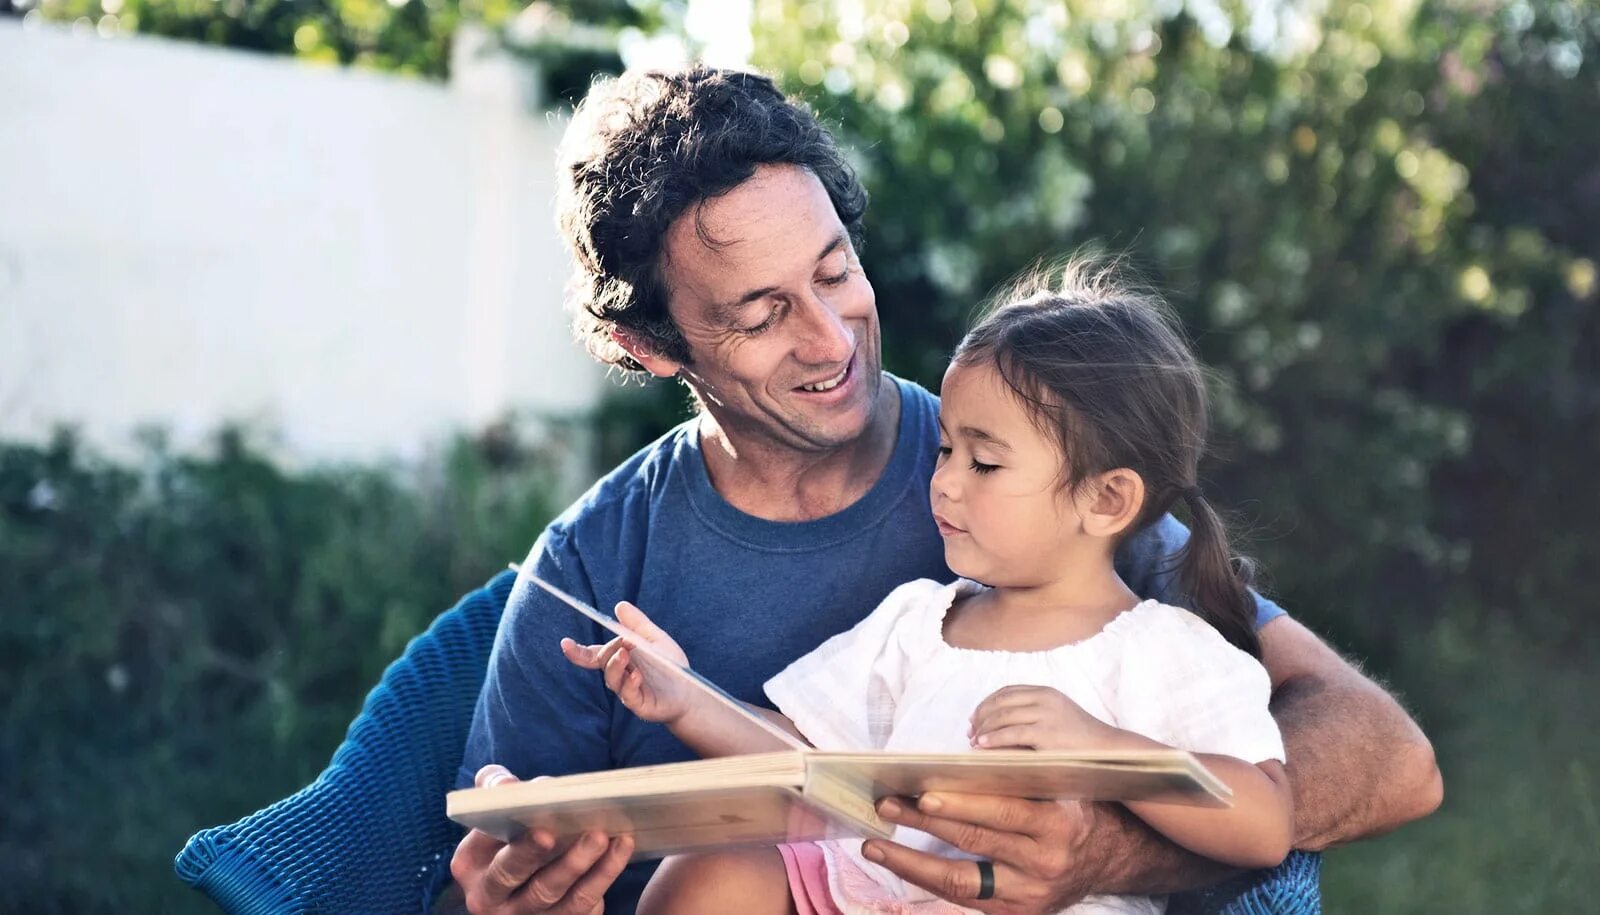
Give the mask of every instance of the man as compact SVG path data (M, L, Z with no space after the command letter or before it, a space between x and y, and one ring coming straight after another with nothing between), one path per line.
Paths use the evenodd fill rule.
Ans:
M680 642L697 667L741 699L762 703L761 684L794 658L864 617L895 585L920 577L950 578L926 497L937 445L937 401L923 389L882 373L875 298L855 253L866 196L825 130L760 76L696 68L672 74L631 74L596 87L577 113L563 148L559 216L578 263L573 293L578 332L598 359L686 382L699 401L699 415L632 457L553 523L534 547L526 566L599 607L632 600ZM979 868L882 842L868 844L888 869L947 898L995 912L1055 911L1092 892L1164 893L1214 883L1226 871L1168 843L1116 806L943 795L917 805L885 799L881 813L993 861L993 897L979 903ZM1264 597L1257 620L1295 789L1297 848L1316 849L1394 828L1437 807L1442 789L1429 742L1394 701ZM512 594L493 652L459 777L462 785L679 760L691 755L662 728L641 723L616 702L597 676L570 667L557 647L562 636L595 643L604 636L523 579ZM557 855L541 832L507 845L473 831L459 845L451 869L472 912L631 913L652 866L627 866L630 840L591 834ZM1184 602L1162 567L1187 533L1169 517L1127 543L1118 570L1140 595Z

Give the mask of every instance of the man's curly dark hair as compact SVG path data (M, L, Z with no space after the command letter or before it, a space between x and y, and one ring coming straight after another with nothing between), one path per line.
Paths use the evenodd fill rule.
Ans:
M567 297L576 335L598 360L633 372L643 369L609 337L616 326L675 362L690 363L688 346L668 312L661 260L668 227L689 209L729 191L751 177L760 164L790 164L808 169L821 183L857 247L867 195L832 138L804 104L787 99L771 79L754 73L697 66L685 70L634 72L596 83L578 108L562 144L559 160L558 222L577 263ZM713 245L703 226L697 226L701 239Z

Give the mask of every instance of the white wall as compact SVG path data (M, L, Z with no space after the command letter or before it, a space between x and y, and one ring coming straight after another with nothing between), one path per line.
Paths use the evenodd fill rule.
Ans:
M596 404L604 376L571 339L559 304L568 266L552 222L553 150L562 125L523 104L502 63L486 65L451 87L150 38L102 39L0 20L0 439L37 439L61 421L79 424L91 439L114 446L140 423L165 424L181 445L197 441L224 420L247 419L277 429L287 454L308 459L406 456L452 429L476 426L513 408L538 414L583 412Z

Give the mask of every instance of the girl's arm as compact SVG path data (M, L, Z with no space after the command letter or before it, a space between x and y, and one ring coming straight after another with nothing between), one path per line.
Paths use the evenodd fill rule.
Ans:
M563 638L561 648L568 660L582 668L602 670L605 684L627 708L643 720L665 724L673 735L704 758L794 749L738 710L687 684L681 676L664 671L652 657L630 651L627 643L619 637L605 644L584 646ZM689 660L677 643L631 603L617 604L618 620L651 642L651 646L686 668ZM790 720L780 713L739 702L747 714L760 717L788 733L805 740Z
M764 731L752 726L750 722L725 705L710 701L708 697L703 703L697 702L696 707L675 721L665 722L674 736L704 758L790 750L795 747L783 743ZM745 703L739 703L749 712L759 716L801 740L806 740L790 719L778 712Z
M1132 801L1124 805L1139 818L1177 844L1213 860L1249 869L1271 867L1281 863L1292 847L1292 793L1283 765L1274 759L1254 765L1234 757L1212 754L1193 754L1233 791L1232 807L1221 809ZM1165 749L1164 744L1128 731L1117 731L1125 749Z
M1290 852L1292 837L1292 796L1283 765L1274 760L1255 765L1233 757L1213 754L1194 754L1233 791L1232 807L1217 809L1148 802L1128 802L1125 807L1175 843L1208 858L1246 868L1274 867ZM972 717L971 738L978 748L1025 747L1039 749L1098 749L1127 750L1170 748L1155 740L1101 722L1057 690L1035 686L1015 686L997 691L980 704Z

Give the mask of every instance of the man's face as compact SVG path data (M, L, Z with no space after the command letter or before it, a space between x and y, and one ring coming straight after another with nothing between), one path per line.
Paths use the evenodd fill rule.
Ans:
M877 402L881 362L879 329L873 292L825 189L811 172L794 166L761 166L752 177L729 192L686 211L668 230L664 251L664 274L669 292L669 312L689 345L691 361L680 369L720 425L731 434L753 436L799 451L826 451L854 441L867 429Z

